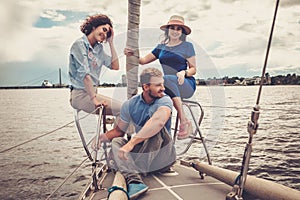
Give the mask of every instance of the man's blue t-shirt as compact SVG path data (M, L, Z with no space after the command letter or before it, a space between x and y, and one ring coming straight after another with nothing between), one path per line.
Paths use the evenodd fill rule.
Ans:
M120 113L120 117L122 121L129 124L131 122L133 122L137 134L144 125L152 116L160 106L165 106L169 107L172 111L173 104L171 99L170 97L166 95L160 98L154 100L152 103L148 104L145 102L141 94L137 95L136 95L128 100L122 105ZM170 134L171 132L171 115L165 126Z

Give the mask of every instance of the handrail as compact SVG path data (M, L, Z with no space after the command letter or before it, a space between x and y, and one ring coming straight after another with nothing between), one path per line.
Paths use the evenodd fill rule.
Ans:
M184 105L188 108L190 113L192 117L193 122L196 128L192 137L191 135L190 138L192 138L188 143L183 151L176 155L179 156L185 154L189 149L193 143L195 139L197 139L201 140L202 143L206 154L209 165L213 164L212 163L208 150L208 149L206 145L205 140L200 130L200 126L202 122L204 115L204 111L202 107L199 102L183 99L182 101L183 105ZM191 107L192 106L197 106L200 110L200 115L198 121L197 120L195 116ZM178 123L178 114L175 122L174 139L174 144L176 140L175 141L177 131ZM198 132L199 137L200 138L196 137L196 136Z

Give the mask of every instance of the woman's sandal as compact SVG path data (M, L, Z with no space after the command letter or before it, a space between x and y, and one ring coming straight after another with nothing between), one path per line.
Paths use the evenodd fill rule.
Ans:
M179 129L179 133L178 131L177 138L178 140L182 140L188 138L189 138L190 134L191 135L193 131L192 129L192 125L190 121L186 121L185 123L180 124Z

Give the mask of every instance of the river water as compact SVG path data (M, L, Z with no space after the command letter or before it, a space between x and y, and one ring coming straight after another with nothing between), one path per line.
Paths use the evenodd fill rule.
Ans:
M0 128L1 138L0 149L1 153L0 162L0 199L6 200L11 199L46 199L56 188L86 157L79 136L73 123L68 126L64 126L73 120L73 110L69 104L69 89L29 89L27 90L0 90ZM259 121L259 128L253 139L253 150L249 170L250 174L270 180L300 190L300 122L300 86L264 86L262 92L261 98L259 102L261 109ZM233 86L227 87L219 86L211 87L199 86L192 99L201 103L205 114L201 126L201 133L208 139L207 144L212 161L214 165L237 171L239 171L246 142L248 141L247 124L256 101L258 90L258 86ZM55 194L52 199L76 199L87 182L91 171L90 163L86 161ZM100 91L119 99L125 99L124 89L105 88ZM194 144L187 154L191 156L200 156L205 162L205 155L200 144ZM25 141L29 142L9 150L7 149ZM44 134L47 135L31 141L30 140Z

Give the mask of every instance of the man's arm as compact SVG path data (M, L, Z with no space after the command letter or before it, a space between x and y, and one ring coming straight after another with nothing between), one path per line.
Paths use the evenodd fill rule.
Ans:
M117 126L114 128L108 131L104 134L102 134L102 136L100 140L102 142L110 141L114 138L119 137L123 137L125 133L126 127L127 129L127 124L125 123L121 120L119 120Z
M165 125L165 124L168 120L171 114L171 109L166 106L162 106L157 109L157 110L152 116L145 124L139 132L127 143L124 146L119 149L118 156L121 159L128 160L127 152L128 154L134 147L137 144L144 141L158 133Z
M96 143L95 140L93 140L92 145L92 149L99 149L101 147L101 143L110 141L114 138L119 137L123 137L127 128L128 124L122 121L123 120L118 120L117 125L116 127L110 130L103 134L100 134L99 138L98 147L96 147Z
M128 145L133 146L134 146L139 143L144 141L158 133L165 125L171 115L171 110L169 107L165 106L162 106L157 109L157 110L152 116L145 124L142 128L128 143L132 143Z

